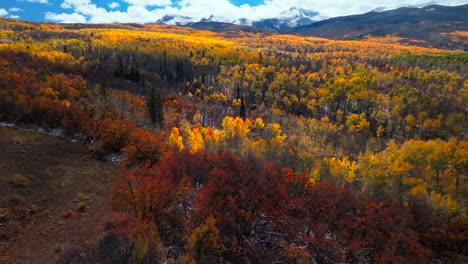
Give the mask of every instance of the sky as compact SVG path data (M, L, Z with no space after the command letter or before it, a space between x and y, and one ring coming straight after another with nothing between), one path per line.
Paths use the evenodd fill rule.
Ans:
M405 6L420 7L435 4L448 5L452 6L466 4L468 0L334 0L330 1L326 0L0 0L0 16L5 17L33 21L69 23L103 23L126 22L148 23L155 22L166 15L174 15L191 17L197 20L208 18L212 15L217 19L226 22L231 22L241 18L246 18L254 21L267 18L272 18L280 16L282 12L286 11L293 7L297 7L318 12L321 18L328 18L340 16L365 13L377 9L392 9Z

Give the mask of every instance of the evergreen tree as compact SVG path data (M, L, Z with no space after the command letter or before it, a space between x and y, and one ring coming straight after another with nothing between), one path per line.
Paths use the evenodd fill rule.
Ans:
M243 96L241 100L240 113L240 117L245 120L247 117L244 97Z
M163 128L164 124L164 120L163 103L160 92L160 88L156 88L156 84L154 83L153 83L147 103L148 109L148 110L152 123L157 124L162 128Z
M103 76L101 79L99 87L99 94L104 97L107 97L107 93L108 87L105 77Z
M115 76L121 77L125 76L125 73L122 59L120 56L118 59L118 65L116 69L114 71Z

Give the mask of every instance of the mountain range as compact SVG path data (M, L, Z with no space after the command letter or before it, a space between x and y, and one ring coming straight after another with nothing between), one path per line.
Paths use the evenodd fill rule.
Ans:
M198 20L188 16L168 15L165 16L156 22L160 24L179 25L192 25L198 23L205 23L210 22L225 23L243 26L252 26L265 29L280 31L295 27L308 25L323 19L318 12L295 7L281 13L278 17L259 20L253 20L246 18L241 18L234 20L230 20L212 15L208 17Z
M229 21L220 17L211 16L197 21L190 17L174 16L165 16L156 23L174 25L187 26L215 31L245 31L254 32L262 30L269 30L275 32L291 34L300 34L306 36L313 36L339 40L368 40L389 43L387 42L409 45L417 45L427 47L468 50L468 36L462 32L468 30L468 4L460 6L447 6L433 5L420 8L416 7L406 7L392 10L376 9L370 12L363 14L331 18L327 19L311 9L293 8L283 12L280 16L256 21L245 18Z
M365 14L333 18L293 28L286 29L283 33L299 34L341 40L349 40L378 39L390 41L392 40L400 43L430 47L468 50L468 40L466 32L468 29L468 4L460 6L447 6L433 5L421 8L402 8L381 12L374 11Z

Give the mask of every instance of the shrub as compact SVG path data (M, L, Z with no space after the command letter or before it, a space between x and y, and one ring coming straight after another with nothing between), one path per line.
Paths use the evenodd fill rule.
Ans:
M24 197L17 194L9 194L4 200L7 204L7 205L11 207L20 205L24 205L26 203L26 199Z
M63 212L63 217L66 218L72 217L76 215L76 212L74 210L70 209L67 210Z
M87 203L85 202L80 202L78 205L78 209L81 213L82 212L86 211L87 207Z
M15 187L26 187L28 183L28 179L24 176L20 174L15 174L14 176L10 178L9 183Z
M80 193L77 194L77 200L81 202L89 200L90 198L89 196L85 194L80 192Z
M59 253L63 251L64 247L64 246L60 244L56 244L54 247L54 251L55 253Z

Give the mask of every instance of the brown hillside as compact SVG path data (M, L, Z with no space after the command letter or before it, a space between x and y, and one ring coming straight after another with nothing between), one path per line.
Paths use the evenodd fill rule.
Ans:
M107 205L108 197L116 171L116 164L98 161L90 156L86 146L79 143L72 143L51 136L12 127L8 128L0 127L0 263L52 263L56 261L61 252L71 247L85 243L94 243L101 234L105 224L113 218L114 214Z

